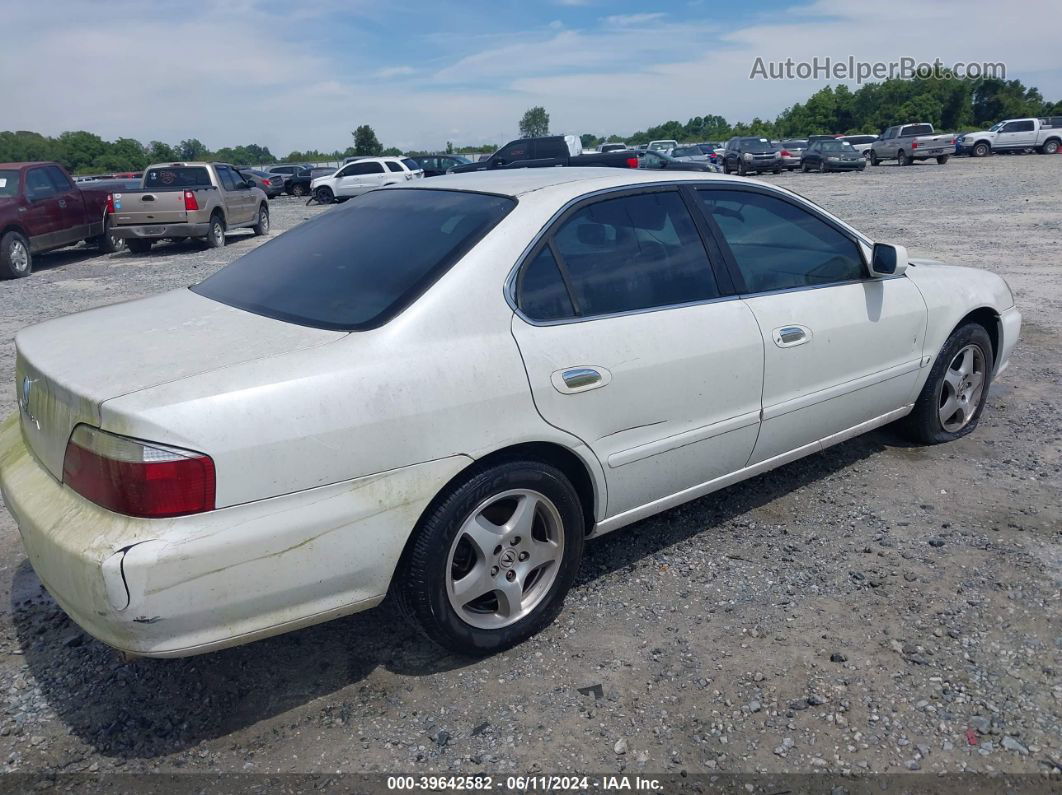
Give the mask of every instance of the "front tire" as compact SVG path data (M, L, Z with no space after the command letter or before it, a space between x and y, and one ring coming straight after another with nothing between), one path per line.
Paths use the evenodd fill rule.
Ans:
M567 477L557 468L535 460L515 460L475 470L438 499L421 520L395 576L393 590L404 613L429 639L454 652L474 656L490 655L524 641L550 624L559 612L577 573L586 532L579 497Z
M972 432L977 425L987 399L994 363L991 340L985 328L978 323L970 322L958 328L944 344L911 413L904 421L904 431L914 440L923 444L937 444L954 440Z
M991 152L991 147L985 142L980 142L974 146L972 152L974 157L987 157Z
M18 231L11 231L4 235L0 241L0 279L8 279L23 278L29 276L32 271L32 255L28 239Z
M744 177L747 173L747 169L745 165L744 161L739 161L737 170L737 174Z
M322 186L315 191L314 196L318 203L323 204L332 204L335 200L335 196L332 190L326 186Z
M252 228L255 235L260 236L268 234L270 227L270 219L268 207L264 204L259 209L257 222Z

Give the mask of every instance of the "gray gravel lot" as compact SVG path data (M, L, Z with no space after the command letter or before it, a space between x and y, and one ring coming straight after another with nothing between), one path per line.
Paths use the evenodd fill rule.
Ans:
M1062 158L1030 155L869 169L863 174L769 176L765 179L797 190L880 240L906 244L912 253L1005 274L1025 316L1023 339L1003 380L994 385L979 430L956 443L930 448L908 446L887 428L589 543L579 579L557 624L517 649L479 662L446 655L403 625L390 606L236 649L190 659L123 664L105 647L80 632L44 592L24 557L11 517L0 512L0 764L7 771L171 771L604 772L1027 772L1060 778L1062 767L1062 629L1059 607L1062 568ZM195 282L260 242L241 231L220 251L167 245L146 256L75 249L41 256L31 279L0 283L0 415L14 410L12 335L26 324ZM290 198L272 202L274 235L323 210Z

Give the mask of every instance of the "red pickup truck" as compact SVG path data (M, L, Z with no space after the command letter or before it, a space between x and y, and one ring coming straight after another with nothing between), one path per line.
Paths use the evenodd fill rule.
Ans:
M102 252L109 253L120 249L125 243L111 234L107 210L108 194L107 189L95 190L78 188L61 165L51 162L29 162L25 163L0 163L0 279L25 277L31 274L34 254L70 245L83 240L98 247Z

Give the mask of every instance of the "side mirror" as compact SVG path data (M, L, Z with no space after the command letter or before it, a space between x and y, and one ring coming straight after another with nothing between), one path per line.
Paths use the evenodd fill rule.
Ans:
M908 264L907 250L904 246L876 243L873 249L870 267L871 275L877 278L902 275L906 271Z
M254 187L255 187L254 182L249 180L243 182L242 187L246 189L250 189Z

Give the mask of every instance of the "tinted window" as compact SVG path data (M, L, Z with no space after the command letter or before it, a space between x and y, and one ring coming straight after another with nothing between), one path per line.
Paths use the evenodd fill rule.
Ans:
M399 163L391 161L387 161L386 164L387 169L391 172L403 172L403 168Z
M569 278L578 314L589 316L679 304L717 297L718 293L704 247L681 197L676 192L659 192L605 200L585 207L563 223L554 236L554 244Z
M19 183L19 172L15 170L0 170L0 196L4 196L9 197L17 195Z
M53 195L56 191L44 168L36 168L28 171L26 178L26 194L31 198L42 198Z
M517 292L517 302L523 312L530 318L536 320L553 320L571 317L574 313L569 295L549 246L543 248L535 258L522 269L519 278Z
M238 181L242 181L228 168L224 167L218 167L216 171L224 189L228 191L236 190Z
M410 158L406 158L401 161L409 170L414 171L420 169L421 167L416 161Z
M932 125L926 124L921 124L917 125L909 125L902 130L902 137L915 136L929 135L933 134L933 130Z
M525 160L530 158L530 150L529 141L525 140L510 142L496 153L495 158L508 163L520 160Z
M149 169L145 176L144 187L148 189L185 188L204 187L212 185L206 167L199 167L165 167Z
M340 176L355 176L379 173L382 169L379 163L373 162L357 162L349 165L342 170Z
M516 205L511 198L454 191L394 189L368 193L298 226L260 246L191 289L201 295L247 311L290 322L326 329L353 330L379 325L404 308L465 253Z
M820 285L863 278L864 270L860 250L854 241L813 214L786 201L755 192L713 190L698 190L698 196L721 230L749 292L761 292L779 289Z
M1003 131L1006 132L1023 132L1032 131L1034 128L1034 124L1032 120L1025 120L1021 121L1018 121L1007 124Z
M57 192L66 192L72 189L73 186L67 177L59 167L55 166L48 166L46 170L51 181Z

